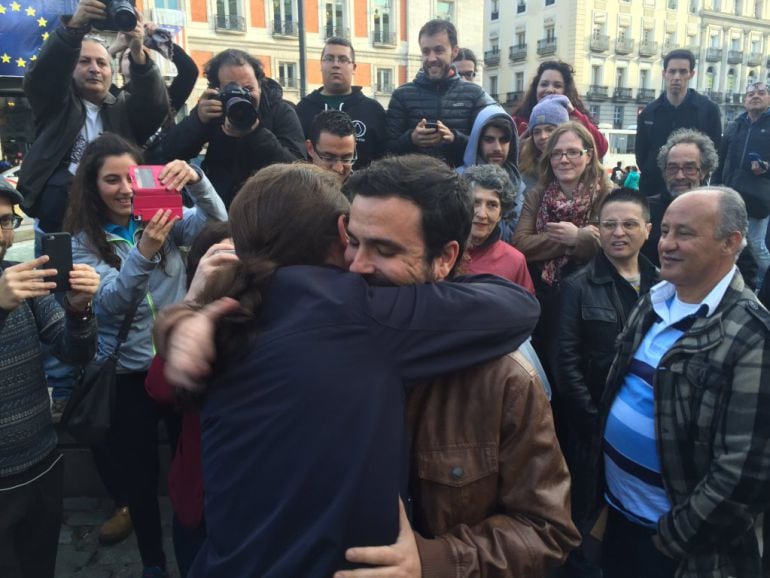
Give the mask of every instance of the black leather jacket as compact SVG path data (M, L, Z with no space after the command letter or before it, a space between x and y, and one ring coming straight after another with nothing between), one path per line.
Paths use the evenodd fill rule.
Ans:
M560 396L564 399L571 425L582 437L592 435L597 425L597 405L604 391L605 381L615 354L615 342L623 327L629 314L639 297L629 283L620 276L601 250L587 265L565 280L563 284L561 322L559 333L559 364L557 372L557 382ZM638 259L641 278L641 295L645 295L658 279L658 271L648 259L640 254Z

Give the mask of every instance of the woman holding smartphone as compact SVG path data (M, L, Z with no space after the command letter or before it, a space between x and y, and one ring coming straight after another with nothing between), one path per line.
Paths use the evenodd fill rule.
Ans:
M141 151L116 134L105 133L89 144L84 153L73 182L65 227L73 236L73 262L91 264L99 273L103 281L92 303L99 327L97 357L105 357L114 350L119 329L126 315L136 307L127 337L120 350L117 367L116 410L106 453L115 463L98 465L101 473L111 466L120 477L116 482L122 486L137 536L145 576L166 576L157 493L158 474L157 439L158 410L145 391L144 382L154 354L151 332L157 310L182 299L186 291L186 273L179 246L190 244L208 221L224 221L227 217L224 204L203 173L181 160L170 161L159 174L159 181L169 190L181 191L185 187L197 206L185 210L182 220L172 216L170 210L158 210L147 223L134 220L132 208L133 192L129 168L142 163Z

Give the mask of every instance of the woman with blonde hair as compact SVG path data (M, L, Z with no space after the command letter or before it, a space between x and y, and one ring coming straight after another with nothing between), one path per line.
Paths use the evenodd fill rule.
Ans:
M513 245L526 256L542 311L541 317L533 336L533 343L552 378L557 356L557 339L559 320L559 285L568 273L587 263L599 250L599 233L596 225L600 204L613 187L597 156L595 144L590 132L580 123L571 121L558 126L552 133L545 147L540 164L540 180L527 196L513 240Z

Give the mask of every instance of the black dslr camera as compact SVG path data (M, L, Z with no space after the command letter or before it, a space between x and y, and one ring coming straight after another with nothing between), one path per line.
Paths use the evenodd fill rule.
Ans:
M249 130L256 122L259 118L259 114L255 100L249 91L240 87L236 82L231 82L221 89L217 97L222 103L226 117L235 129L243 131Z
M137 24L137 14L135 8L135 0L103 0L106 5L107 17L105 20L91 22L95 28L102 30L129 32L134 30Z

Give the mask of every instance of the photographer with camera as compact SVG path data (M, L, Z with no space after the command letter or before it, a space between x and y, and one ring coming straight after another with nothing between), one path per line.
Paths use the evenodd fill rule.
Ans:
M210 86L202 95L197 105L186 119L170 130L164 142L164 153L167 158L191 159L197 155L205 143L209 144L202 168L228 207L244 181L260 169L271 164L292 162L305 158L303 130L293 106L282 99L283 93L279 83L266 77L261 62L242 50L228 49L217 54L206 65L204 71Z
M24 197L23 207L26 213L37 218L37 228L42 232L60 231L67 202L67 189L86 145L100 134L107 131L119 134L133 143L143 143L154 133L163 121L168 111L166 89L159 70L142 49L144 30L141 17L128 0L111 0L106 4L98 0L81 0L73 16L62 18L62 25L54 31L25 75L23 87L33 112L36 131L36 138L20 170L18 189ZM97 22L102 29L134 24L128 31L132 92L120 91L112 86L113 72L110 56L99 40L86 35Z

